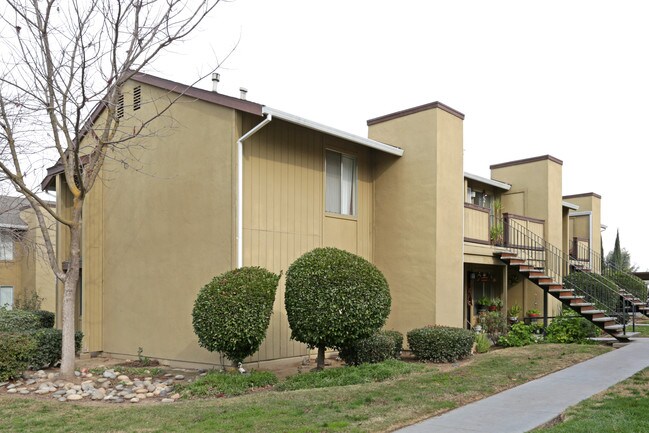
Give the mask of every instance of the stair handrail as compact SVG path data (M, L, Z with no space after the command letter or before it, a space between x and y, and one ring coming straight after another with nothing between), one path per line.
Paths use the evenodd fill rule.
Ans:
M571 260L580 261L584 261L579 257L586 256L590 259L588 260L590 269L610 280L613 273L619 273L635 279L637 279L637 277L627 270L605 260L600 253L587 246L576 244L575 251L570 254ZM647 303L647 292L646 285L641 292L637 292L633 289L624 286L615 281L610 281L621 289L633 296L635 301L639 301L643 303ZM639 278L638 281L642 282Z

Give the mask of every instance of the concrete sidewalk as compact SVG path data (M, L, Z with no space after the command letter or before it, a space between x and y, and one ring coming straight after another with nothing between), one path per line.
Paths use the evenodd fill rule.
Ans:
M401 433L459 433L468 432L495 433L525 433L554 419L569 407L602 391L649 366L649 339L635 339L629 345L557 372L443 414L397 431Z

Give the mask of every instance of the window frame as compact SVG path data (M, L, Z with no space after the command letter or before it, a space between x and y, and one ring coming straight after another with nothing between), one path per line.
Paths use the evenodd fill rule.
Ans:
M15 244L13 236L9 233L3 232L0 235L0 261L5 262L10 262L15 260ZM6 258L4 253L6 250L10 251L10 258ZM5 243L9 245L9 248L5 248Z
M4 289L10 289L11 291L11 303L9 304L0 304L0 308L4 307L8 309L8 310L12 310L13 308L15 299L14 298L15 293L14 292L14 286L4 285L0 285L0 292Z
M358 183L359 159L357 155L332 147L325 147L323 154L324 176L324 204L323 202L325 216L346 219L357 220L359 211L359 204L358 194L359 188ZM328 176L327 169L327 153L330 152L340 155L340 176L339 180L341 188L340 196L341 200L340 207L342 211L342 200L343 196L342 192L344 159L345 157L353 161L352 192L352 203L353 209L351 214L349 214L327 210L327 180Z

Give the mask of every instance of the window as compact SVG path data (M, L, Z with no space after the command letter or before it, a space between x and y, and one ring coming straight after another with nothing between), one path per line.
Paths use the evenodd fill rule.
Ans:
M140 109L141 107L141 86L136 86L135 88L134 86L133 97L133 110L136 111Z
M12 309L13 305L13 286L0 286L0 308L4 307L8 309Z
M12 261L14 258L14 241L12 235L8 233L2 233L0 236L0 261Z
M329 150L326 150L325 160L326 182L326 187L325 208L326 212L352 216L356 214L357 177L356 170L356 161L353 157Z
M467 191L467 198L469 203L479 206L484 208L491 209L492 205L493 198L487 191L472 189L470 186Z

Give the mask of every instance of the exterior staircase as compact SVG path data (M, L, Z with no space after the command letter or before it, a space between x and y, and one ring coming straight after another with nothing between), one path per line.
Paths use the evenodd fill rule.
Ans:
M550 295L557 299L565 306L573 310L619 341L626 342L639 333L630 332L629 320L633 320L636 310L648 314L649 310L644 303L631 293L620 288L613 282L600 275L596 275L588 265L576 265L570 256L516 222L505 218L503 222L505 235L502 250L497 253L502 261L515 268ZM573 273L579 273L578 278L566 277Z

